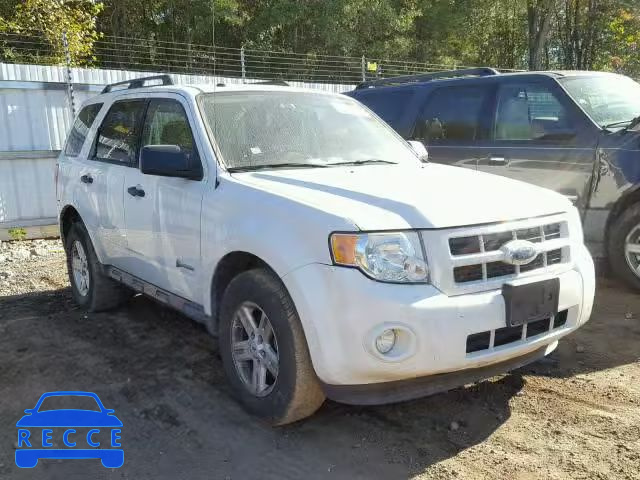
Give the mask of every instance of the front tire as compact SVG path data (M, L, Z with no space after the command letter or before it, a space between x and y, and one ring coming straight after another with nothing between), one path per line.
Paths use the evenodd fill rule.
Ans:
M112 309L120 305L128 296L127 289L103 273L87 231L82 223L77 222L72 225L65 241L65 249L67 256L67 266L74 300L82 307L91 312L98 312Z
M636 290L640 290L640 205L634 205L624 211L613 221L610 232L607 252L610 266L615 275L622 279L627 285Z
M219 347L226 374L236 395L248 411L273 425L281 425L291 423L311 415L321 406L325 398L313 368L302 326L293 302L281 281L266 269L253 269L240 274L231 281L224 294L220 309Z

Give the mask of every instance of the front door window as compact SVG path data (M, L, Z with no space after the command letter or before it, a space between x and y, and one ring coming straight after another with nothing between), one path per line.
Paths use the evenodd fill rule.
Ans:
M546 86L538 84L502 84L499 89L498 94L495 127L495 140L502 141L532 141L558 139L568 134L571 130L569 115L566 109L554 94Z

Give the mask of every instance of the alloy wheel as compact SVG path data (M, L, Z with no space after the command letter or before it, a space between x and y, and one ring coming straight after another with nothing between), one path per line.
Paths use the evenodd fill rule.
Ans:
M83 245L79 240L75 240L72 246L71 253L71 263L73 276L76 289L81 296L87 296L90 286L90 277L87 258Z
M231 350L233 362L239 377L247 390L256 397L263 397L271 393L277 381L279 369L279 359L277 339L271 323L265 312L255 303L246 301L239 306L233 317L231 328Z
M640 224L632 228L626 238L624 246L625 250L625 257L628 265L632 271L636 276L640 277Z

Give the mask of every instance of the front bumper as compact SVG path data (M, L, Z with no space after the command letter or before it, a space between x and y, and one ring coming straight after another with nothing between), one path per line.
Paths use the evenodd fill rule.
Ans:
M551 351L558 339L568 334L587 321L591 313L595 288L593 261L584 245L574 245L573 250L573 268L556 276L560 279L559 311L567 310L566 324L537 336L467 354L467 337L475 333L499 329L506 326L504 303L500 290L448 297L432 285L401 285L380 283L370 280L357 270L319 264L307 265L284 276L283 280L293 299L303 324L315 372L331 394L332 386L350 386L397 381L483 367L508 361L540 350ZM397 328L402 334L398 352L390 356L379 355L374 346L376 335L386 328ZM531 282L550 278L547 274L530 278Z
M524 355L482 367L432 375L418 378L388 382L354 385L337 385L323 384L324 390L326 395L333 400L343 403L357 405L377 405L398 402L422 397L450 390L460 386L472 383L522 367L543 357L553 351L557 345L557 341Z

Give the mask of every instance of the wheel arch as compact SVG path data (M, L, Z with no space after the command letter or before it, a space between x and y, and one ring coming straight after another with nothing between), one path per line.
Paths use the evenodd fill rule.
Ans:
M218 326L218 312L220 303L223 295L230 282L238 275L243 272L256 268L263 268L271 272L277 278L281 278L272 266L257 255L246 251L238 250L227 253L223 256L217 264L211 282L211 317L214 319L213 324L214 334L217 334Z
M103 252L98 247L94 234L87 226L78 210L72 205L67 205L61 209L59 219L59 225L62 244L65 246L66 238L71 228L74 223L79 223L83 225L89 237L99 262L103 263Z
M610 237L610 230L613 223L627 209L636 204L640 204L640 183L634 185L621 195L613 205L606 220L605 229L605 236L604 240L606 245L608 246Z
M61 239L64 246L66 238L70 230L73 223L79 222L84 224L80 215L76 208L71 205L67 205L61 209L59 220L59 224Z

